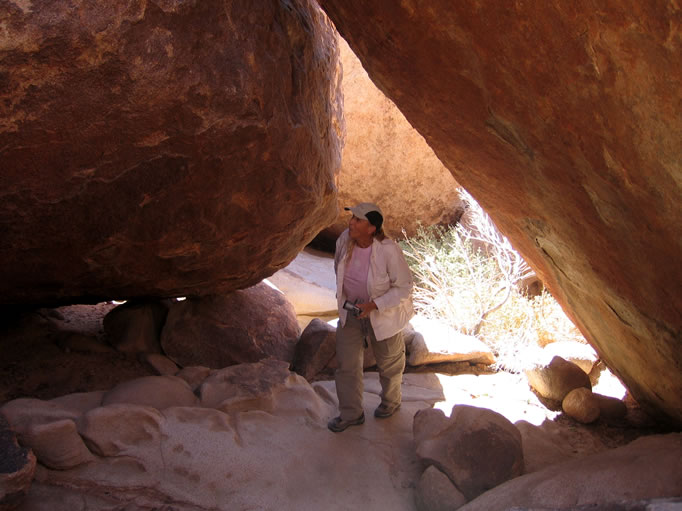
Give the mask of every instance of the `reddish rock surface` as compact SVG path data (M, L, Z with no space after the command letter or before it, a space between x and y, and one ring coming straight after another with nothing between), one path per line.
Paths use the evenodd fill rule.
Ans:
M0 303L74 303L99 299L222 293L252 285L287 264L337 214L333 175L339 166L342 126L337 44L331 24L313 1L229 3L213 0L198 2L39 2L4 2L0 4L0 112Z
M387 98L372 82L358 59L343 39L339 37L340 55L343 71L342 88L344 96L344 113L346 132L341 169L337 177L339 196L339 218L321 234L327 240L335 240L348 226L350 214L342 208L361 202L374 202L380 205L385 216L385 230L389 236L402 238L402 228L410 235L415 234L418 226L454 223L462 211L462 204L457 191L458 184L447 168L443 165L423 138L408 122L392 101Z
M381 90L396 103L410 123L420 132L462 186L471 192L536 270L543 281L572 317L609 367L625 382L637 400L651 410L682 424L682 352L679 348L682 328L682 190L682 120L680 99L682 88L681 11L669 2L517 2L503 5L493 0L453 2L438 0L421 7L412 2L342 0L321 0L321 4Z
M218 369L237 364L257 362L267 358L293 363L297 341L301 333L293 306L286 299L283 294L262 282L253 287L228 294L193 298L171 304L161 337L161 345L166 355L181 367L200 366Z

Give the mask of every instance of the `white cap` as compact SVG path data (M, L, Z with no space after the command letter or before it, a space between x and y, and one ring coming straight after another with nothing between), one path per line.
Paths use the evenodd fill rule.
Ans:
M344 209L352 212L355 217L367 220L378 229L380 229L383 222L383 214L378 205L372 203L364 202L351 207L345 207ZM379 217L372 215L368 218L367 214L373 212L378 213Z

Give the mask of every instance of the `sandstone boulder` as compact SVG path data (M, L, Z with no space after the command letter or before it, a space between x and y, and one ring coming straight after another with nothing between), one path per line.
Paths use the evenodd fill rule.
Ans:
M160 353L160 336L168 311L167 306L159 302L128 302L113 309L104 317L103 324L108 342L120 351L131 353Z
M455 223L462 211L462 204L457 191L458 184L423 138L410 124L390 99L372 83L361 63L344 40L340 37L340 56L343 67L342 89L344 94L344 111L346 130L341 169L337 179L339 194L339 215L333 224L322 232L321 237L328 243L335 240L342 231L347 228L350 214L342 209L360 202L374 202L380 205L385 216L386 233L393 238L402 237L402 229L413 236L420 224L424 226Z
M594 395L591 390L581 387L570 391L562 401L562 409L567 415L584 424L589 424L597 420L600 415L600 409L599 402Z
M93 460L93 457L78 432L76 425L73 420L65 419L44 424L37 424L31 427L23 437L22 442L32 449L38 461L42 464L53 469L66 470Z
M77 422L77 430L90 450L100 456L115 456L124 455L129 451L133 451L150 446L158 452L161 436L160 427L163 417L157 409L151 407L132 404L112 404L112 405L96 408L84 414Z
M431 409L421 410L415 415L413 428L417 454L422 461L435 466L444 473L462 494L469 500L502 483L523 473L523 456L521 434L504 416L490 410L463 405L458 405L453 408L449 419L441 410Z
M282 294L263 283L247 289L236 291L227 295L189 299L171 304L161 339L162 348L168 357L181 367L197 365L217 369L240 363L248 363L271 357L291 363L300 332L294 309Z
M610 369L619 376L642 406L682 425L682 378L671 379L660 375L679 375L682 367L679 333L682 329L682 249L682 181L682 121L679 104L682 77L679 10L655 3L561 4L550 2L518 2L501 7L496 0L434 1L420 9L412 2L368 2L361 0L319 0L342 36L346 39L375 84L392 100L456 178L477 200L533 268Z
M558 356L554 356L548 365L535 367L525 371L530 387L541 397L549 408L557 410L561 409L561 403L566 396L571 390L582 387L591 390L591 385L589 377L582 369L575 364L569 362Z
M69 1L59 0L33 8L10 2L0 5L4 30L0 70L0 143L2 151L0 278L0 301L7 303L79 303L121 298L220 294L253 285L287 264L336 214L335 173L339 167L343 128L336 36L331 24L314 1L303 0L281 3L172 2L120 4L99 0L74 7Z

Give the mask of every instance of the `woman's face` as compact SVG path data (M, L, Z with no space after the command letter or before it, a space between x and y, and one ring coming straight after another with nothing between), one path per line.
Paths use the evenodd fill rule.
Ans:
M366 240L372 237L372 236L376 230L376 227L372 225L369 221L365 219L361 219L355 216L350 219L349 226L349 232L350 238L356 241L361 240Z

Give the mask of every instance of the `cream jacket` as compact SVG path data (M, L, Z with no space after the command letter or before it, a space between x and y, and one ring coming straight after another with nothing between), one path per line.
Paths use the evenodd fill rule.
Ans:
M393 240L387 238L381 241L373 240L372 249L367 280L367 287L370 298L377 306L377 310L372 311L369 318L377 340L383 340L391 337L406 327L414 312L412 300L412 289L413 285L412 276L400 246ZM339 326L344 326L348 313L343 307L346 298L343 288L344 275L349 237L349 232L347 228L337 240L334 266L336 275L338 309L339 313Z

